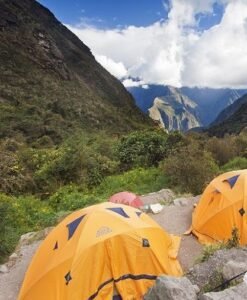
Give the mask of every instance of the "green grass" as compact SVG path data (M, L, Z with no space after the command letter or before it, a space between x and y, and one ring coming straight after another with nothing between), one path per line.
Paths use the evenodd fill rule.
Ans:
M119 175L114 175L106 177L98 186L90 190L82 190L80 186L72 185L68 185L61 188L48 199L49 203L56 211L67 210L71 211L77 209L90 205L101 202L107 201L112 194L122 191L129 191L133 192L137 194L144 194L157 191L163 188L167 187L168 180L166 176L164 176L159 168L150 168L148 169L135 169L124 173Z
M139 194L143 194L157 191L168 186L168 178L162 174L162 171L158 168L150 168L148 169L135 169L124 173L120 175L116 175L107 177L98 187L94 189L94 193L101 196L104 199L106 199L113 194L117 192L124 191L130 191Z
M61 218L69 212L100 202L107 201L112 194L126 190L139 194L143 194L157 191L163 188L167 187L167 178L164 176L159 168L151 168L147 169L135 169L124 173L120 175L109 176L105 178L101 184L90 190L86 190L77 185L68 185L61 188L57 191L47 200L43 201L35 197L25 196L17 197L0 194L0 263L4 262L7 257L14 249L21 235L27 232L40 230L46 227L56 224Z
M205 245L203 248L202 254L196 259L195 263L201 263L207 261L215 252L219 250L227 248L225 247L227 246L223 243L216 243L218 244L213 244Z
M235 158L226 163L224 166L222 166L221 170L224 172L230 171L243 169L247 169L247 158L243 157L235 157Z

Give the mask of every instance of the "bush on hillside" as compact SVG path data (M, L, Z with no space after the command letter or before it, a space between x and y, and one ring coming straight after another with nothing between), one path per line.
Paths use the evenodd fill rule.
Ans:
M233 158L238 155L238 150L235 137L228 135L223 138L211 137L213 138L208 139L207 143L206 144L206 149L210 152L211 152L213 157L217 162L220 166L223 165Z
M122 169L127 170L132 168L157 166L160 161L164 158L167 150L166 145L167 139L167 135L164 131L158 130L147 130L145 131L139 131L133 132L128 135L123 137L118 144L116 148L116 156L120 163Z
M43 228L49 226L55 222L56 218L53 210L45 203L33 197L11 197L0 193L0 262L4 261L4 257L13 251L16 244L21 234L32 231L35 231Z
M229 162L222 166L221 170L225 172L230 171L236 170L247 169L247 158L243 157L235 157L235 158L229 161Z
M209 152L203 150L195 144L190 145L182 148L174 155L168 157L164 162L163 166L164 172L170 179L171 184L179 189L183 192L190 192L194 194L200 194L207 183L209 183L217 173L219 170L217 165Z
M112 159L113 155L112 152L113 142L108 140L103 134L95 136L93 135L89 136L81 134L76 134L70 138L57 148L49 148L43 149L27 148L22 151L20 156L23 163L26 167L33 178L36 186L36 192L46 195L54 192L62 186L72 183L90 187L94 186L100 183L105 176L115 173L118 167L118 163Z
M238 156L244 157L247 158L247 128L243 129L241 133L237 136L235 137L236 141L236 145L238 152Z
M178 131L173 131L175 132L170 132L167 137L166 146L166 157L175 153L182 147L189 143L187 138L180 132Z
M234 135L226 135L222 138L213 137L208 139L206 143L205 144L206 149L210 152L211 152L214 158L218 163L221 166L232 160L236 157L246 157L247 159L247 131L243 130L240 134L236 136Z
M49 203L52 208L57 212L62 211L72 211L86 207L94 204L99 203L99 201L98 197L93 194L93 192L84 191L84 193L78 186L72 185L68 185L61 188L52 195L49 199Z
M49 198L49 205L57 211L70 211L101 202L108 201L109 197L115 193L122 191L130 191L138 194L142 194L157 191L167 187L167 178L160 169L156 168L143 169L139 168L124 173L119 175L112 175L105 178L100 185L89 190L83 188L75 185L69 185L62 187Z
M0 194L0 263L2 262L4 257L12 251L15 244L18 238L18 234L14 229L14 228L16 221L17 215L15 210L13 206L13 199L2 194Z
M16 143L12 142L8 139L0 144L0 191L7 194L17 194L29 190L34 184L32 179L19 157L18 153L18 149L19 145Z
M147 169L139 168L131 170L119 175L114 175L106 177L99 186L96 187L93 191L95 195L99 195L103 201L106 201L112 194L123 191L130 191L139 194L143 194L158 191L162 189L167 187L168 182L167 177L163 174L161 169L153 167Z

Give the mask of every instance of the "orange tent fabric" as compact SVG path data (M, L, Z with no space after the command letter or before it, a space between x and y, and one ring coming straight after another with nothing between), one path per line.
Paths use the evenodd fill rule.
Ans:
M109 201L115 203L119 203L131 206L138 208L144 205L140 198L140 197L135 194L130 192L124 191L125 192L120 192L115 194L110 197Z
M232 237L232 229L237 227L240 238L240 245L247 245L247 170L239 170L225 173L217 177L207 186L192 216L192 231L199 239L200 243L213 243L221 241L226 241Z
M48 236L43 242L34 257L26 274L19 296L19 300L56 300L112 299L114 286L123 299L140 299L154 283L157 276L161 274L167 274L177 276L182 275L182 270L176 258L180 241L179 237L171 236L167 233L147 215L139 210L125 205L111 203L107 202L82 209L73 213L63 220Z

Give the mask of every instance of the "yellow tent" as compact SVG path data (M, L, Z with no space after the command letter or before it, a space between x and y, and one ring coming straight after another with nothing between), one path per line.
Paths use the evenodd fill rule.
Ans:
M247 170L240 170L225 173L214 179L206 188L192 216L192 232L198 237L200 242L205 243L212 243L220 241L226 241L232 237L232 229L237 227L240 238L240 245L247 245Z
M19 296L19 300L56 300L112 299L114 287L123 299L140 299L154 283L157 276L161 274L167 274L177 276L182 275L181 267L176 259L180 238L169 235L156 223L144 213L133 207L108 202L96 205L74 212L61 222L48 236L40 246L26 274Z

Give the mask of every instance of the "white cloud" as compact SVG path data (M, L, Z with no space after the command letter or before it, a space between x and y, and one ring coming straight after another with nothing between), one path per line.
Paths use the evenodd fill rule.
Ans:
M223 18L220 24L208 30L191 45L190 45L188 50L192 55L188 55L183 59L186 67L182 73L182 80L183 84L188 85L192 83L196 85L201 85L227 87L247 87L247 18L247 1L234 0L226 8Z
M224 87L247 87L247 0L217 0L225 5L225 12L220 23L202 32L198 29L197 21L195 17L197 13L209 14L213 13L213 5L216 0L171 0L168 6L164 7L169 11L167 20L158 22L146 27L129 26L125 28L105 30L86 25L75 27L68 26L83 42L89 46L99 62L114 75L119 78L131 76L141 78L139 85L155 83L160 84L197 86ZM123 83L127 86L138 83L127 78Z
M113 75L118 78L120 79L126 76L127 75L127 71L125 67L122 62L116 62L110 58L107 57L103 55L96 55L95 57L98 62Z
M134 80L130 78L127 78L123 80L123 85L126 87L137 87L141 86L145 89L148 89L148 85L147 84L146 85L144 81L140 80Z

